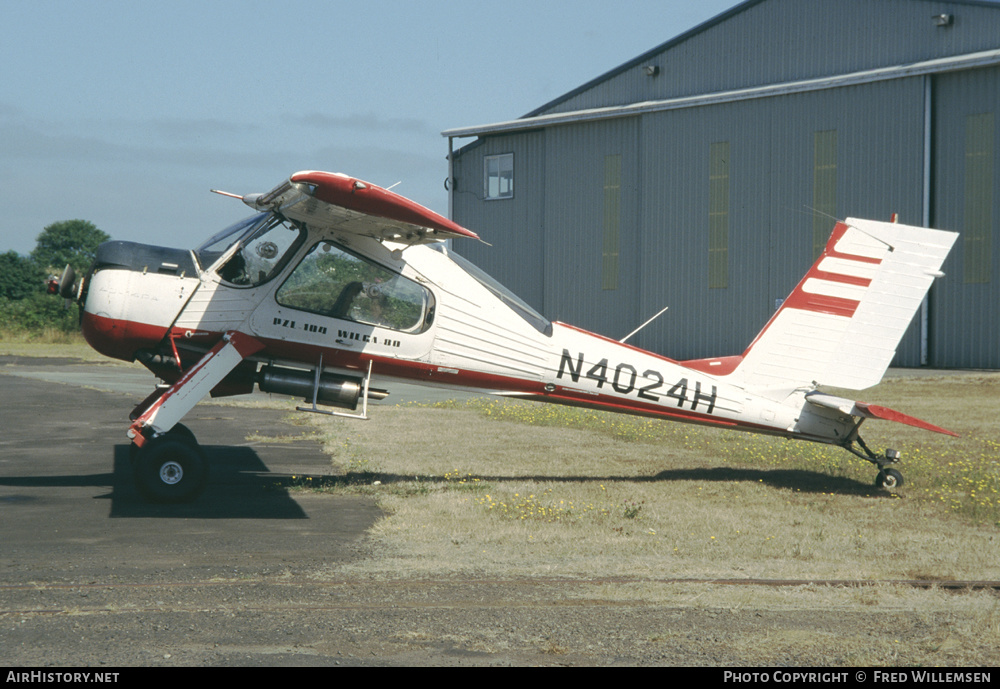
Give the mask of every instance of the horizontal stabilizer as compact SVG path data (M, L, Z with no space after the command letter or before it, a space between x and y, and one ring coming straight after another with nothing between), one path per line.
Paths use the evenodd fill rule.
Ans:
M836 410L848 415L865 418L872 418L896 422L922 429L947 435L958 437L956 433L887 407L862 402L858 402L828 394L819 392L811 392L806 394L806 401L814 405Z
M892 421L943 434L958 437L958 434L927 422L886 407L859 402L857 405L859 409L863 410L868 417Z

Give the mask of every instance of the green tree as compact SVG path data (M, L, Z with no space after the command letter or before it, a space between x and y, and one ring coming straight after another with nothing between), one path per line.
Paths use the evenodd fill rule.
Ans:
M111 238L106 233L98 229L93 223L82 220L67 220L48 225L37 238L36 247L31 254L32 260L44 270L60 272L66 264L72 265L78 274L88 269L96 254L97 246Z
M44 287L45 272L33 261L11 250L0 255L0 297L12 300L22 300L31 294L43 291Z
M66 308L65 300L44 293L34 293L23 299L10 301L0 296L0 339L4 333L40 333L46 330L54 330L66 332L73 332L79 330L78 313L77 307Z

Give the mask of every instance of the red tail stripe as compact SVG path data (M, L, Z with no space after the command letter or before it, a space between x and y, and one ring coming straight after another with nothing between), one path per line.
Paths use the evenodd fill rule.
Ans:
M816 269L809 272L807 277L817 279L864 287L868 287L872 283L871 279L837 273L833 273Z
M807 280L816 279L857 286L867 287L871 285L871 279L820 270L819 266L825 258L834 258L874 265L882 264L882 259L861 256L837 251L836 246L850 227L844 223L837 223L823 253L782 306L802 310L851 318L860 304L858 300L806 292L803 287Z
M859 305L860 301L825 295L808 293L801 289L796 289L783 304L781 308L789 308L852 318Z

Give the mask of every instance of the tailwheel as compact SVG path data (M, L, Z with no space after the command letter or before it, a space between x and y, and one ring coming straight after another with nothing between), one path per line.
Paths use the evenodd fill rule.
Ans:
M201 493L207 483L208 467L203 452L187 429L177 432L169 432L151 439L134 452L133 471L138 490L147 500L160 503L178 503L194 501Z
M903 486L904 482L902 474L898 470L892 469L883 469L878 472L875 482L876 487L890 490L899 488Z
M860 458L878 467L879 470L874 483L877 488L892 490L902 487L904 482L902 474L898 470L887 467L900 461L900 452L893 449L886 449L884 453L878 454L872 451L856 433L852 441L843 446ZM854 441L860 446L860 450L853 446Z

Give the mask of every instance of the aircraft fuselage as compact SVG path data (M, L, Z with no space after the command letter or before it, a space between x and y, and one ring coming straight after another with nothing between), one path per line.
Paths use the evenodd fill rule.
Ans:
M369 238L289 227L280 242L245 236L217 256L205 250L188 252L116 242L103 246L87 283L83 327L88 342L99 352L124 360L138 359L169 383L229 332L244 332L265 345L213 391L216 395L251 391L263 366L324 371L349 377L364 376L371 364L371 386L390 387L393 379L495 394L841 444L848 441L856 426L852 416L804 404L805 390L779 392L769 397L751 393L732 380L732 367L724 360L694 362L693 367L559 322L550 323L442 246L399 246ZM202 266L203 257L216 259Z

